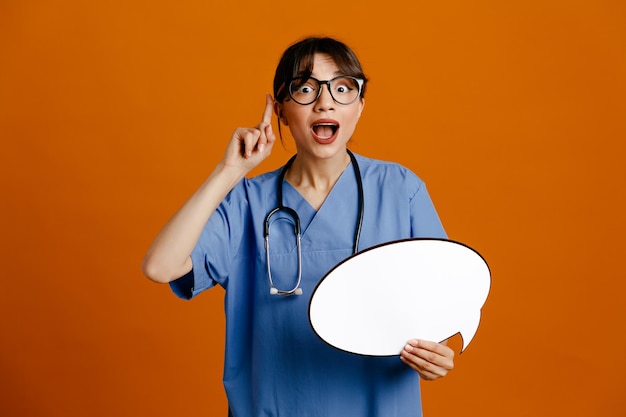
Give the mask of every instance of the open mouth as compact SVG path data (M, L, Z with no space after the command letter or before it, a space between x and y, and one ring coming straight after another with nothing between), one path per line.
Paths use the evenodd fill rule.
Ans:
M312 125L312 130L315 136L320 139L324 140L331 139L337 132L339 128L339 124L336 122L325 121L323 122L318 122Z

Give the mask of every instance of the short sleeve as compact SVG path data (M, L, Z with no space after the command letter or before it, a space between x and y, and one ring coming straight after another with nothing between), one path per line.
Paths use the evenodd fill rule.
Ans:
M421 179L417 179L417 188L415 193L411 198L410 202L411 216L411 236L419 238L448 238L424 183Z
M228 279L233 258L236 254L241 243L246 221L248 207L245 189L245 180L241 181L226 197L210 217L205 226L198 241L191 254L192 270L185 275L171 282L170 287L176 296L185 299L190 299L217 284L225 286Z

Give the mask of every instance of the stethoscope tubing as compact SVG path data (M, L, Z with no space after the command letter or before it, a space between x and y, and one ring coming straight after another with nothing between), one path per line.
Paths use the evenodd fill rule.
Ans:
M264 228L264 235L266 258L266 262L270 287L270 294L275 295L287 296L296 294L299 295L303 292L299 287L301 282L302 270L301 243L300 220L296 210L281 205L281 206L274 208L266 217ZM277 289L274 285L271 273L270 258L270 252L269 233L271 217L279 211L285 211L291 214L294 221L294 232L296 236L296 244L298 260L298 272L296 285L290 290L286 291Z
M270 211L265 218L264 225L264 241L268 279L270 286L270 294L283 296L298 295L303 294L300 286L302 273L301 234L300 223L300 219L297 213L294 209L283 205L283 182L286 173L294 161L297 155L294 155L285 165L279 174L277 188L277 194L278 206ZM286 291L277 289L274 285L271 272L270 257L270 245L269 241L271 220L272 216L281 211L287 212L292 217L294 225L294 233L296 237L296 242L298 262L298 273L296 285L291 289ZM364 208L364 197L362 179L360 169L355 157L351 151L346 149L350 157L357 182L358 196L358 215L353 244L353 254L357 254L363 220Z

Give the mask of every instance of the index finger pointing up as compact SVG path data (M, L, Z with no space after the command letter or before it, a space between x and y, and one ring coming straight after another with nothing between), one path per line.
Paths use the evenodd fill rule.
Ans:
M266 94L266 104L262 117L261 123L266 123L270 125L273 111L274 100L270 94Z

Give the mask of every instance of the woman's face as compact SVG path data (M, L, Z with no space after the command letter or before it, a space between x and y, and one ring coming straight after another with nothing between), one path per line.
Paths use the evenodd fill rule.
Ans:
M292 100L289 96L281 103L276 102L275 111L283 124L288 126L295 141L299 156L312 157L326 159L338 155L344 157L347 144L354 132L364 106L364 100L360 97L352 103L347 105L339 104L332 99L326 84L321 87L321 94L317 100L307 105L301 105ZM315 54L313 70L311 76L319 81L327 81L344 74L339 73L339 69L332 58L325 54Z

